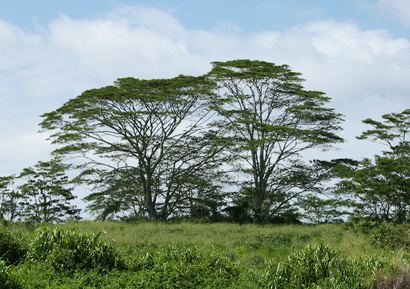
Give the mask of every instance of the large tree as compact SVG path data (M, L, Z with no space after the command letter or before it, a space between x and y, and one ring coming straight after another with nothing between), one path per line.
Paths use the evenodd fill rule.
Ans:
M101 196L107 193L115 194L111 199L119 201L111 205L111 209L118 208L132 197L132 206L137 209L136 214L147 215L151 220L166 219L183 207L189 192L193 189L199 189L192 180L203 178L213 184L213 175L208 173L220 166L221 156L224 147L212 140L218 132L209 130L213 112L208 109L208 102L214 84L203 77L180 76L172 79L146 80L127 78L117 80L114 85L86 91L79 96L69 101L58 109L43 116L42 128L54 131L52 141L62 146L54 152L59 155L80 154L86 161L83 165L88 172L97 171L97 178L109 173L109 180L115 181L102 187L100 197L94 194L88 198L101 204ZM123 180L114 180L113 170L123 175L127 174L128 187L120 188L116 185L125 185ZM121 196L127 199L118 200Z
M49 161L40 161L32 167L25 168L18 177L23 181L19 188L22 200L19 204L21 207L21 216L27 220L35 222L57 222L72 218L77 219L79 216L79 209L71 203L75 198L72 192L66 172L70 165L63 164L60 159L53 159Z
M334 133L340 129L341 115L326 106L330 99L323 92L306 90L302 85L303 80L300 74L292 71L287 65L276 65L265 61L235 60L224 62L214 62L208 77L218 83L218 91L213 103L213 107L220 115L219 125L230 138L229 143L234 154L240 158L240 170L250 177L248 181L243 183L250 197L255 221L260 222L277 213L298 196L310 190L316 182L310 178L312 169L301 163L301 153L309 149L318 148L327 148L330 144L343 141Z

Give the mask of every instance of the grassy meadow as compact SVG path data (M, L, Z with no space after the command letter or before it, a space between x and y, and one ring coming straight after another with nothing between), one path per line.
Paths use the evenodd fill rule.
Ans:
M4 225L0 230L0 251L2 260L0 264L0 288L193 288L265 288L290 289L303 288L320 289L409 288L410 244L410 231L408 227L388 225L372 226L351 226L340 224L310 225L269 225L259 226L250 224L242 225L223 223L208 224L202 223L162 223L140 222L135 223L85 221L58 225L44 225L36 226L21 223Z

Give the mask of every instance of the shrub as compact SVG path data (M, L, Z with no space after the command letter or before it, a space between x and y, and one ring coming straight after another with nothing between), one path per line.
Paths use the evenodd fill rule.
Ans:
M99 270L76 271L66 274L62 272L55 272L53 268L48 264L41 262L34 264L24 263L14 268L15 273L23 287L29 289L33 288L66 289L82 288L86 289L159 289L194 289L233 288L238 289L238 286L231 287L231 285L236 285L238 274L234 266L228 260L218 257L210 258L206 257L200 261L186 264L181 260L187 257L183 257L179 262L172 257L170 259L164 258L168 247L160 248L158 252L153 253L154 262L148 261L150 265L134 268L130 268L130 270L112 270L103 274ZM178 248L174 253L184 251ZM141 256L146 252L140 252Z
M329 289L333 288L348 289L363 289L367 288L367 277L377 268L382 265L376 260L368 260L357 262L348 261L343 255L322 244L317 246L308 246L304 249L290 256L286 262L271 266L268 270L266 284L267 288L278 289L297 289L302 288Z
M50 263L55 270L60 271L70 271L76 269L97 269L110 270L114 268L122 268L123 264L117 252L114 248L111 242L104 241L100 239L100 234L84 233L79 233L75 231L65 230L59 228L47 229L48 228L37 231L30 245L30 249L28 253L28 258L33 261L42 261Z
M346 227L355 231L355 232L367 234L371 233L371 231L379 226L380 222L376 219L372 218L360 217L355 216L357 217L353 217L346 223Z
M10 272L18 279L21 288L28 289L80 289L109 289L113 288L102 284L106 278L108 285L110 280L105 277L111 272L115 272L115 270L108 272L104 272L107 274L101 274L102 272L98 270L79 270L66 275L66 272L56 272L52 266L48 263L40 262L33 263L28 262L22 263L17 266L10 268ZM112 287L118 289L126 289L119 287Z
M381 248L394 249L402 248L406 249L410 249L410 227L403 225L397 225L386 223L382 223L372 231L370 238L371 243L376 246Z
M25 257L27 249L25 247L22 241L12 236L8 231L0 229L0 259L1 257L5 263L10 264L15 264L23 260Z
M129 270L135 272L132 274L119 273L118 277L125 288L223 288L227 288L237 281L239 274L237 267L231 260L222 256L202 253L195 247L189 247L177 245L171 245L160 248L147 246L142 250L135 251L129 258L128 263Z
M20 288L20 287L12 277L10 276L8 268L3 260L0 259L0 288L3 289L16 289Z

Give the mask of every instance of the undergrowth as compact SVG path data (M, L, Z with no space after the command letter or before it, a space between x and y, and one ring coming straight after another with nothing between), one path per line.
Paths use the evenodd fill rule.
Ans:
M19 224L0 230L0 288L8 289L61 288L65 289L84 288L118 289L145 288L172 288L283 289L367 289L408 288L410 255L405 244L399 242L395 235L402 234L402 227L375 227L367 232L356 232L339 225L305 226L262 226L223 224L195 224L183 223L177 224L145 223L129 224L109 222L81 222L55 226L51 225L41 226L33 231Z

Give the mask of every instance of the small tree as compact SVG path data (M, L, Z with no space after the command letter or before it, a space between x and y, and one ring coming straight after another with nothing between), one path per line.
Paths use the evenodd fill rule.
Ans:
M0 178L0 218L7 219L13 221L18 215L18 201L20 197L19 193L11 186L13 186L15 177L13 176L5 176Z
M410 109L407 109L400 113L393 113L382 115L382 121L378 121L371 119L366 119L363 122L372 126L373 128L364 132L357 138L371 140L384 145L387 149L382 152L381 155L376 155L374 160L369 159L365 159L360 162L358 166L345 169L342 174L343 179L339 184L339 191L345 194L351 195L359 202L360 214L370 216L379 219L401 223L405 222L408 213L410 209L410 143L409 139L410 129Z
M58 222L68 218L78 218L79 210L70 202L75 198L72 193L72 188L68 187L69 183L68 178L64 172L70 167L62 163L60 159L54 159L50 161L39 162L33 167L25 168L18 177L23 180L23 184L19 186L23 201L19 204L22 206L22 215L28 220L36 222Z
M351 206L351 202L347 200L338 199L330 198L320 198L316 196L312 195L307 195L299 202L299 206L304 210L303 215L309 222L314 223L321 223L338 222L343 221L343 217L346 216L351 215L352 212L347 209Z

